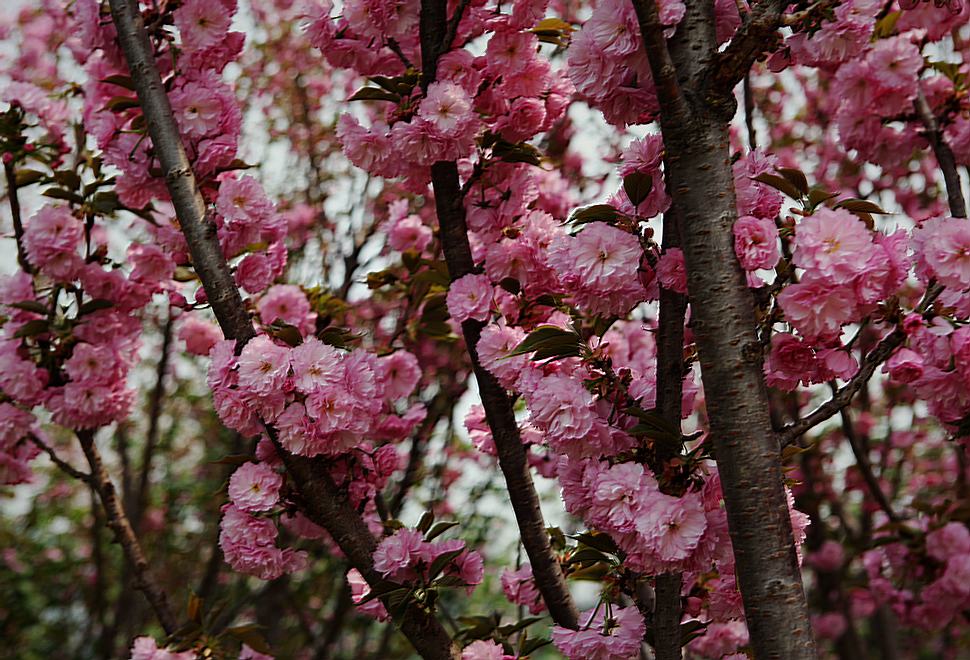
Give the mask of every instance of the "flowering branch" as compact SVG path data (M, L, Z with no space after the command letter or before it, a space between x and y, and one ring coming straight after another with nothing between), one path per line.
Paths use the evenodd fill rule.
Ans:
M4 169L7 187L8 197L17 248L18 262L21 268L28 273L32 273L33 270L23 245L23 237L24 231L21 212L17 190L18 189L14 167L12 163L4 163Z
M876 347L867 354L858 372L841 388L836 391L831 399L798 421L784 427L779 433L779 443L782 448L794 443L800 436L831 417L850 404L856 393L866 384L877 369L905 339L905 334L897 329L882 339Z
M756 59L774 46L777 42L776 32L784 21L784 10L788 4L781 0L763 0L754 5L751 11L745 15L745 21L735 34L726 48L715 57L709 68L710 90L714 95L733 98L733 88L746 77Z
M919 89L916 101L916 109L925 127L924 135L929 140L943 174L947 192L949 208L952 216L966 218L967 214L966 204L963 193L960 176L956 166L955 158L952 150L944 138L936 116L933 112L922 89Z
M575 629L578 625L578 612L572 600L559 562L552 549L511 402L505 390L491 373L482 367L476 350L484 323L469 318L460 324L479 387L483 408L495 442L500 467L504 475L510 500L516 517L523 545L530 559L536 583L554 621L563 627ZM440 231L440 238L451 280L456 280L475 271L467 230L463 198L456 163L452 161L440 161L431 166L431 176ZM442 0L422 0L420 13L421 47L424 69L422 85L425 90L435 80L438 58L450 44L444 41L449 35L446 1Z
M225 337L236 340L239 349L256 335L216 236L215 226L206 215L206 206L185 151L169 100L162 83L151 46L136 2L129 0L110 0L111 12L161 168L166 174L166 184L192 256L194 266ZM349 504L347 494L338 489L322 460L295 456L282 447L273 428L267 425L266 430L287 470L293 477L309 518L326 529L353 565L373 588L381 581L381 575L374 570L372 555L377 544L358 512ZM422 657L442 660L456 658L459 653L447 633L428 611L409 607L397 620L403 631Z
M653 0L633 0L660 104L660 123L665 146L664 171L678 213L692 307L692 320L710 420L710 436L716 456L736 561L738 579L753 651L758 657L815 658L816 654L793 538L776 439L772 430L760 346L753 323L753 300L734 250L733 227L738 218L729 147L727 105L718 98L709 98L706 79L712 64L716 81L733 84L745 74L781 11L774 1L757 6L722 58L716 51L713 17L703 3L688 3L686 15L668 45Z
M28 440L37 446L46 453L54 464L65 473L71 477L79 480L90 485L94 484L93 483L92 475L81 471L75 468L69 463L60 458L56 453L54 449L35 434L31 433L26 436Z

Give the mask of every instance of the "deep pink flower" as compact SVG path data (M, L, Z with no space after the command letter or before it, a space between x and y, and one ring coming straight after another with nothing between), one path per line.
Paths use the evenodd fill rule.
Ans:
M742 268L749 271L774 268L779 259L778 234L774 221L768 218L759 218L748 214L739 218L735 223L733 230L735 238L735 251Z
M659 258L655 268L656 274L662 286L674 292L686 295L688 293L687 286L687 272L683 251L678 248L672 248L665 251Z
M447 294L446 301L449 313L456 322L461 323L469 319L484 321L488 320L491 308L493 293L493 288L487 276L475 274L468 274L452 282Z

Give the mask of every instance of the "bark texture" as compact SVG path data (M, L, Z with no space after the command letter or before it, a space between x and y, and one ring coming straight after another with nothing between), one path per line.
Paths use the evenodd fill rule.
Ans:
M657 343L657 410L665 420L680 430L683 389L684 367L684 326L687 304L687 297L661 286L660 292ZM653 615L654 647L656 660L680 660L682 656L682 642L680 626L682 616L681 597L682 573L658 575L655 582L655 609ZM664 250L681 247L676 206L665 213L663 243ZM681 452L682 443L678 442L656 447L657 460L660 465L664 465Z
M255 336L255 331L218 241L215 225L206 215L206 207L182 144L175 120L155 62L153 51L135 0L110 0L111 12L147 124L156 156L166 177L166 183L197 272L225 337L236 340L239 347ZM292 455L279 444L271 427L266 428L303 500L304 509L309 518L326 529L354 567L358 569L372 587L381 582L381 577L373 568L372 554L376 546L376 541L358 512L350 505L346 491L332 481L325 461ZM428 659L453 660L460 657L460 652L444 629L431 613L410 605L395 621L421 656Z
M692 0L668 47L654 0L633 0L661 106L660 122L665 144L665 177L679 217L692 309L692 321L703 378L710 428L725 499L740 588L755 658L814 659L816 651L792 535L777 441L771 425L767 392L762 373L762 355L755 329L754 303L734 252L732 228L737 216L727 125L736 108L727 86L740 81L757 53L757 36L776 29L772 24L774 2L756 6L737 38L737 45L718 55L715 48L713 3Z
M552 549L516 420L509 395L493 376L480 365L476 348L484 324L468 319L461 327L479 387L483 408L496 445L500 467L503 473L523 544L530 561L537 586L554 621L563 627L578 628L578 613L570 595L561 567ZM468 239L464 205L456 162L440 161L431 166L431 175L440 230L440 238L449 272L452 281L476 270ZM421 0L420 35L423 69L422 86L426 89L435 80L438 57L450 48L463 4L449 22L446 0Z

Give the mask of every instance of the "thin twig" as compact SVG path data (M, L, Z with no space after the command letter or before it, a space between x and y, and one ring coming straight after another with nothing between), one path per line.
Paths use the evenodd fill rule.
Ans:
M88 484L93 484L92 475L81 471L75 468L58 456L53 448L51 447L35 434L31 433L25 436L33 443L47 453L53 463L62 471L72 477Z
M28 273L34 273L33 268L26 253L23 243L24 230L18 193L18 187L16 181L16 174L12 163L4 163L4 168L7 187L8 197L17 248L18 262L22 270Z
M93 430L78 430L76 434L91 469L91 482L99 497L105 513L107 525L113 532L133 573L134 587L144 594L160 623L167 634L172 634L177 628L176 619L169 605L166 594L158 585L150 574L148 562L105 467L99 450L96 445Z

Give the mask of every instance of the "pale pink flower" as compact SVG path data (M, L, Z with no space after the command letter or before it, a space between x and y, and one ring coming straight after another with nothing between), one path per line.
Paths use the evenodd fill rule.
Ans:
M785 314L785 319L809 339L830 339L839 336L843 324L853 321L857 314L856 298L853 289L845 287L835 286L823 279L815 277L805 277L801 282L787 286L778 296L778 301Z
M484 322L489 318L493 294L493 288L487 276L475 274L468 274L452 282L447 294L446 301L449 313L458 324L470 319Z
M371 592L370 587L365 580L362 575L356 568L351 568L347 574L347 581L351 588L353 602L357 605L357 609L362 613L379 621L385 621L390 617L380 599L374 598L362 604L361 603Z
M285 284L272 286L262 297L257 306L260 314L260 318L264 324L270 324L279 321L304 329L312 313L309 301L299 286Z
M279 499L279 491L283 482L282 477L268 465L260 463L247 462L236 469L231 476L228 487L228 495L233 504L242 511L251 512L265 511L271 509Z
M635 529L642 502L652 494L659 494L657 483L653 476L645 472L642 465L632 462L620 463L592 475L591 501L589 520L600 529L629 533Z
M290 349L276 344L268 336L262 335L253 339L246 345L238 359L238 382L240 389L256 395L267 395L275 390L281 389L286 380L290 365Z
M174 20L181 36L183 49L188 53L201 50L216 45L225 37L230 25L233 11L228 10L227 4L231 4L234 11L236 2L228 3L216 0L187 0L174 12Z
M388 243L392 249L402 252L412 250L420 253L430 244L433 238L432 229L423 223L418 215L409 215L394 222L388 234Z
M146 636L135 637L130 653L129 660L194 660L196 657L195 651L191 650L180 652L169 651L165 648L159 648L156 642L153 638Z
M497 378L502 385L508 389L512 389L520 374L530 363L528 355L524 355L509 357L509 353L513 351L526 337L526 333L518 328L505 325L491 324L483 329L477 347L479 358L483 366Z
M466 646L462 651L462 660L502 660L515 657L505 655L502 646L491 640L477 640Z
M593 397L578 380L564 375L551 375L541 379L527 402L532 416L532 422L549 433L554 440L582 440L593 430L594 422Z
M384 395L391 400L395 400L407 397L413 392L421 377L421 370L416 357L411 353L405 350L398 350L391 354L380 358L379 362L381 379L384 383Z
M425 120L441 135L453 137L464 131L473 119L471 101L463 88L452 82L442 81L433 83L429 86L426 94L418 106L418 116Z
M580 618L581 626L579 630L572 630L557 626L553 628L552 639L557 648L570 660L633 660L639 656L645 630L645 624L642 616L636 607L619 608L614 605L612 619L606 620L605 607L601 606L596 611L592 610L581 613Z
M631 234L601 222L592 222L576 236L563 235L554 239L550 247L549 259L566 283L579 282L586 287L607 293L614 289L622 289L628 282L637 280L642 250L638 239Z
M910 383L921 378L924 372L924 362L922 357L916 352L910 349L903 347L897 350L886 362L883 366L882 373L889 373L891 379L896 382L901 383Z
M32 264L51 276L63 280L73 279L84 264L76 250L83 236L82 222L72 215L68 207L47 205L43 207L29 219L24 230L23 245Z
M194 355L204 356L209 354L212 349L222 338L222 333L218 326L203 320L192 314L188 314L179 324L178 338L185 343L187 351Z
M290 354L290 362L293 370L294 386L303 393L308 394L319 388L331 386L342 381L344 376L344 370L342 362L342 355L338 350L314 337L309 337L301 344L293 348Z
M861 272L864 268L873 249L873 235L862 220L850 212L843 209L820 208L814 215L802 219L796 228L795 249L793 263L816 275L838 283L845 283Z
M934 277L943 285L960 291L970 288L970 221L962 218L945 218L940 217L927 220L912 234L920 265L928 275Z
M811 380L816 368L816 356L811 346L795 336L788 333L778 333L772 336L770 350L763 367L767 385L788 391L794 390L800 382L808 384Z
M926 539L926 548L929 555L939 561L947 561L953 557L961 555L970 555L970 532L964 524L957 522L949 522L943 527L928 533Z
M649 549L663 562L679 562L687 559L698 545L707 525L707 520L700 495L695 492L689 492L679 498L656 492L647 491L641 499L641 510L636 522L636 528Z

